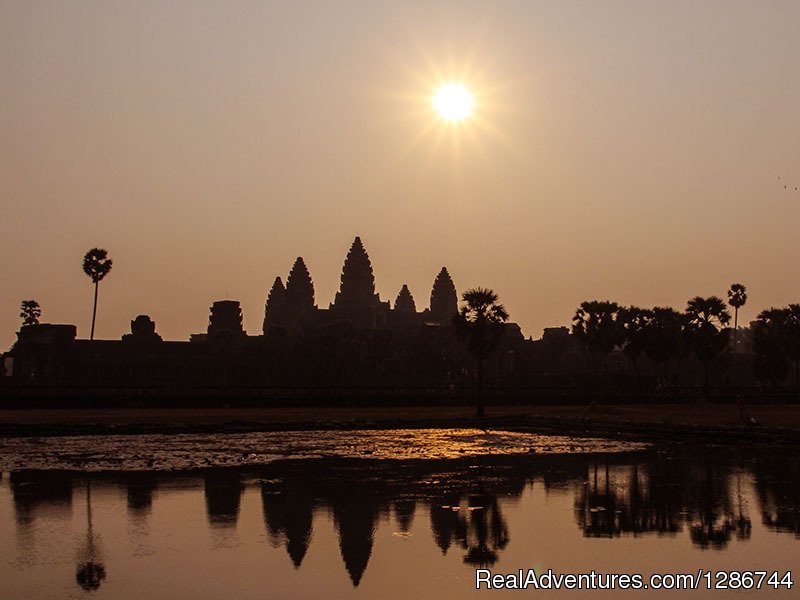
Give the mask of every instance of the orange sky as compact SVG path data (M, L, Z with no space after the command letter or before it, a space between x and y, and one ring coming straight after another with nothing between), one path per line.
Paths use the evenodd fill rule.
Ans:
M427 306L434 275L446 264L459 291L478 285L494 288L526 335L540 336L544 326L566 324L583 299L614 299L624 304L683 306L691 295L723 294L734 280L747 284L749 300L740 319L747 323L761 308L800 301L797 227L800 220L800 181L800 3L788 1L565 2L406 2L402 3L236 2L236 8L217 2L0 2L0 256L0 350L14 343L20 300L34 298L43 306L43 321L75 323L88 336L93 288L81 270L82 255L93 246L107 247L116 265L100 290L98 338L119 338L137 313L151 314L163 338L180 339L205 330L210 302L227 296L242 301L247 332L260 333L265 295L275 275L286 275L296 255L306 258L321 307L333 299L345 253L358 234L371 255L381 298L392 300L407 282L420 309ZM433 116L427 99L441 78L461 78L474 89L478 103L474 121L446 128Z

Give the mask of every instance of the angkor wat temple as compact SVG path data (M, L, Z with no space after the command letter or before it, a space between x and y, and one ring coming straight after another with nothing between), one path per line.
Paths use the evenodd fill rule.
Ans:
M96 396L100 398L140 396L159 402L201 397L271 399L292 402L300 398L393 398L448 399L473 395L477 363L454 333L453 318L458 312L458 296L454 282L444 266L433 281L429 307L420 311L407 285L402 286L392 304L376 294L373 266L360 238L356 237L345 259L338 291L327 309L317 305L312 278L302 258L298 256L285 281L277 276L267 295L262 330L257 336L245 333L240 302L231 299L213 302L205 332L191 335L189 341L163 341L147 314L131 320L131 331L118 340L77 340L75 325L41 324L23 326L12 349L0 358L0 393L23 404L30 399ZM639 397L643 388L673 401L677 394L689 394L703 382L703 364L691 353L659 368L645 357L631 363L618 348L604 359L600 370L598 362L566 327L546 328L540 340L525 339L516 323L506 323L505 334L494 354L484 364L487 392L508 401L596 398L601 393ZM712 365L714 379L724 384L734 370L738 386L754 384L745 378L753 354L738 353Z
M262 333L249 336L243 328L241 303L231 299L212 303L206 332L191 335L189 342L165 341L157 334L155 324L147 315L138 315L131 323L131 331L118 340L77 340L75 325L40 324L21 327L16 345L5 356L6 382L130 386L240 386L308 388L369 386L396 388L410 386L450 386L470 376L471 359L452 333L452 321L458 310L458 293L450 275L444 266L433 281L429 308L420 311L407 285L403 285L392 305L377 294L372 264L359 236L355 238L342 267L340 288L327 308L317 306L312 278L302 257L297 258L285 282L278 276L267 294ZM513 347L525 341L518 325L506 324L506 338L488 373L509 375L513 370Z

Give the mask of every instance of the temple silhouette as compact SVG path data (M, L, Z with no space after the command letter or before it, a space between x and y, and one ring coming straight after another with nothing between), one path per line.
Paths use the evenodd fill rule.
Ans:
M457 295L455 286L446 268L442 267L433 284L430 300L430 309L418 312L415 301L408 287L404 284L398 293L393 309L388 301L382 301L375 289L375 280L371 261L360 237L356 237L345 259L340 280L340 289L327 309L318 307L315 303L313 281L302 257L297 257L285 283L277 276L267 296L263 329L263 334L267 336L271 328L278 327L297 333L333 323L348 323L358 330L377 330L402 332L421 325L448 325L457 312ZM241 319L238 302L215 302L212 312L211 322L216 322L215 333L225 327L237 333L241 332ZM210 324L209 335L213 335Z
M76 326L64 324L38 324L22 326L12 350L5 355L6 376L1 379L22 384L72 384L92 387L171 386L187 389L198 386L310 388L339 387L377 387L394 390L410 386L448 386L470 375L470 358L452 333L452 321L458 310L458 297L455 285L446 267L442 267L432 283L429 308L419 310L410 289L404 283L392 304L376 292L372 262L359 236L355 238L345 258L338 291L328 307L318 306L312 277L302 257L297 257L285 280L278 276L266 294L262 332L251 336L244 330L242 308L238 301L229 299L212 302L205 332L192 334L188 341L166 341L157 333L155 322L144 313L131 320L131 329L120 340L78 339ZM505 358L513 345L524 341L519 325L511 323L506 325ZM512 362L500 360L489 366L489 373L511 373Z
M445 266L432 281L428 307L423 308L405 283L391 302L377 294L372 263L360 236L355 238L344 260L338 290L327 308L317 301L312 275L301 256L297 258L285 278L277 275L266 294L261 332L249 335L244 328L241 302L229 299L212 302L205 331L190 335L187 341L162 340L151 317L143 313L132 320L130 331L117 340L78 339L76 325L26 323L20 328L15 345L0 358L0 392L9 404L149 402L153 404L257 400L293 402L300 398L360 400L472 401L477 379L477 362L453 328L459 308L456 284ZM611 340L602 353L594 341L565 326L545 328L540 339L525 338L518 324L507 321L497 348L483 363L484 393L489 401L576 401L640 399L645 392L653 401L682 401L707 392L710 380L732 401L747 393L760 401L771 394L779 401L794 391L784 386L789 379L787 360L773 361L775 341L765 336L763 323L755 322L732 338L720 332L717 356L701 358L690 344L686 327L673 338L656 331L660 346L655 354L643 351L642 336ZM800 359L793 378L800 384ZM613 303L591 302L580 305L604 306ZM772 373L774 363L786 368Z

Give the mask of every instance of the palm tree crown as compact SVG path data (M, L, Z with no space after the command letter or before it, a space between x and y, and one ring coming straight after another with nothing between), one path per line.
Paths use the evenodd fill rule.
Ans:
M624 341L623 332L618 319L621 307L615 302L607 301L586 301L581 303L573 318L572 333L594 353L607 355L618 345Z
M696 328L705 328L712 326L716 329L721 329L727 326L731 318L723 300L716 296L711 296L707 298L697 296L688 301L686 311L690 326Z
M473 355L480 359L486 358L494 349L502 335L503 325L509 316L503 305L498 303L498 296L493 290L478 287L467 291L461 296L464 303L455 319L456 331L459 336L467 340L468 348Z
M745 305L747 298L746 290L745 286L739 283L733 283L727 293L728 297L728 304L734 308L734 335L733 342L734 350L736 351L738 344L737 336L738 326L738 310Z
M728 297L728 304L736 310L744 306L747 300L746 287L739 283L733 283L727 293Z
M98 248L93 248L86 253L83 260L83 270L86 275L90 277L93 283L98 284L110 271L114 262L108 256L107 250Z

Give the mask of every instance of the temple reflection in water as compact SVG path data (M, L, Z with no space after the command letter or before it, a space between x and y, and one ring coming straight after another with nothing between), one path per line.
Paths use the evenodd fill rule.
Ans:
M265 541L274 548L282 548L294 569L302 569L323 518L338 540L338 552L352 586L360 586L376 548L376 531L385 522L398 538L422 534L434 543L442 557L456 553L463 564L470 567L492 567L515 541L512 527L521 496L531 485L549 494L572 496L574 521L584 538L635 538L652 535L685 540L697 549L718 549L750 540L754 519L765 529L800 538L800 482L797 458L773 456L743 459L706 453L701 457L680 453L650 452L600 455L567 455L439 461L304 460L278 462L256 470L215 469L199 472L167 473L73 474L61 472L23 471L10 473L7 480L16 523L17 551L24 553L47 540L36 540L45 522L50 529L72 521L83 533L75 537L76 582L86 590L98 589L116 568L104 554L103 540L112 537L92 513L99 494L107 512L109 494L115 494L132 527L145 525L160 505L182 495L182 501L202 505L208 529L225 529L242 536L242 518L253 511L245 501L248 494L257 493Z

